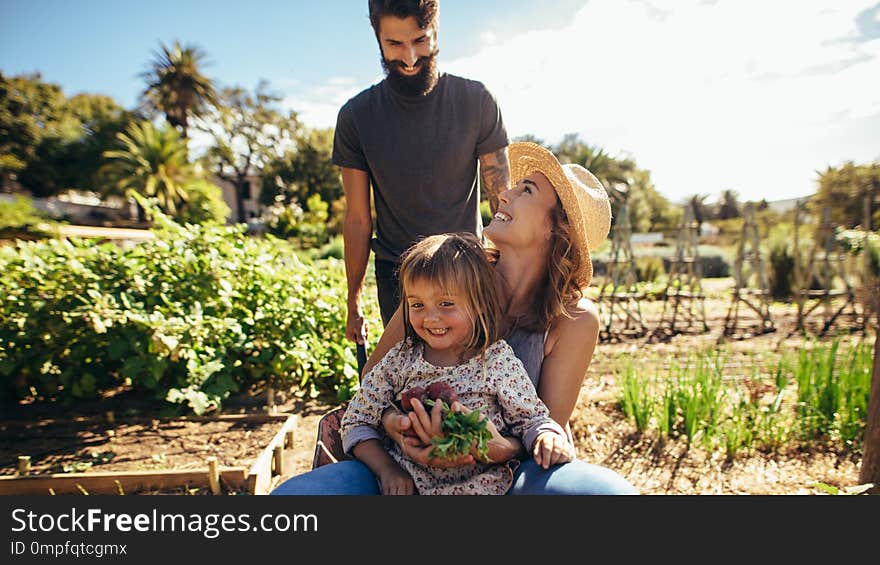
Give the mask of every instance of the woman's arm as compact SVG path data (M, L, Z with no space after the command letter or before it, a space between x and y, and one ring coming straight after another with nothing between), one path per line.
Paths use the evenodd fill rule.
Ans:
M595 305L587 299L582 299L573 310L571 318L562 317L552 324L545 346L545 353L538 390L538 395L548 407L551 417L563 427L567 426L579 396L581 387L592 359L599 333L599 316Z

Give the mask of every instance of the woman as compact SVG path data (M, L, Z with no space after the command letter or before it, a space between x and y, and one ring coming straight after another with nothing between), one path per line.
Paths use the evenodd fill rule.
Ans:
M512 188L499 195L498 209L484 233L493 245L509 342L524 365L551 417L570 432L568 425L598 339L599 320L596 308L582 293L592 279L592 265L589 254L604 241L610 228L611 212L607 192L590 172L578 165L562 165L550 151L537 144L516 141L508 147ZM509 494L637 494L636 489L620 475L608 469L577 460L544 469L528 457L518 467ZM377 482L366 466L357 461L342 461L290 479L278 487L272 494L379 494ZM406 456L423 465L452 467L471 462L467 456L458 460L431 460L430 437L441 434L439 404L431 414L416 404L413 411L404 417L388 411L382 421L387 436L398 443ZM405 336L400 309L390 321L364 369L365 373ZM525 455L520 439L502 436L493 428L492 450L501 459Z

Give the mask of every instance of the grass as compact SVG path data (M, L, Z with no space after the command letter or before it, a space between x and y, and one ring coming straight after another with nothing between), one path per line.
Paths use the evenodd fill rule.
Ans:
M728 351L724 347L691 353L677 361L671 357L653 362L626 360L617 369L620 385L619 407L640 433L655 431L661 439L684 438L688 446L698 444L711 450L723 452L729 461L739 453L756 449L774 451L802 444L827 443L843 450L860 451L866 422L872 363L872 346L866 340L844 348L836 340L825 344L815 343L796 354L780 354L772 362L764 355L754 355L747 361L752 367L743 374L733 376Z

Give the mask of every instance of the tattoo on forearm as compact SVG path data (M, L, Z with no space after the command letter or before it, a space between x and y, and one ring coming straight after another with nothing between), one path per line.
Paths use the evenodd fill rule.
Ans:
M494 212L497 206L497 195L508 188L510 180L509 173L508 151L505 147L493 153L485 155L481 160L482 179L484 187L489 197L491 210Z

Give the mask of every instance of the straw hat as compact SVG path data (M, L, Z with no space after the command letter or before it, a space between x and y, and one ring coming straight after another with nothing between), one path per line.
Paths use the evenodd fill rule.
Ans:
M581 165L573 164L561 165L552 152L540 145L529 142L514 142L509 145L509 157L511 185L515 184L532 173L539 172L545 175L557 193L572 229L573 243L582 253L582 265L575 277L581 288L589 286L593 272L590 252L595 251L608 235L611 223L611 208L608 195L604 187L592 173Z

